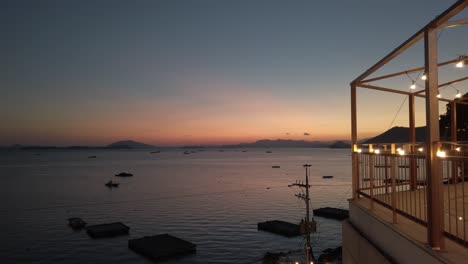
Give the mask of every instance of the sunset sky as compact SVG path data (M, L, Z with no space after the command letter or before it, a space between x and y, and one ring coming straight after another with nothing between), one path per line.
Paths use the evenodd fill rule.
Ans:
M219 0L179 1L175 0L159 1L24 1L2 1L0 11L0 91L0 145L23 144L46 145L103 145L118 140L131 139L157 145L216 144L247 142L265 138L274 139L332 140L350 138L350 100L349 83L418 30L455 1L433 0L386 1L382 0L324 1L225 1ZM359 96L359 137L373 136L387 130L403 100L403 96L389 96L374 92L361 92ZM466 28L444 30L440 36L440 61L448 60L467 53L468 34ZM423 65L423 50L420 44L380 72L389 73ZM406 126L408 121L405 105L392 125ZM399 89L408 90L409 80L405 76L390 83ZM418 125L424 125L422 101L418 101ZM448 88L441 93L449 98L455 89ZM466 82L455 88L468 93ZM466 11L458 16L467 17Z

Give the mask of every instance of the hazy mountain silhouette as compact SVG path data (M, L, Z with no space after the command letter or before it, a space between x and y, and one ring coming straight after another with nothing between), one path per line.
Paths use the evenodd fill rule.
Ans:
M335 142L331 141L315 141L293 140L279 139L275 140L264 139L251 143L242 143L235 145L227 145L223 147L249 148L328 148Z
M122 141L118 141L110 144L106 146L106 148L119 149L125 149L123 148L132 149L138 149L155 148L155 146L131 140L124 140Z
M329 148L351 148L351 144L340 140L335 142L330 145L329 144Z

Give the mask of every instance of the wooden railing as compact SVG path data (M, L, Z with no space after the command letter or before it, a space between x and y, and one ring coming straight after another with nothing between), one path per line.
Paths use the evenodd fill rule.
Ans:
M412 153L394 150L384 150L380 149L376 151L371 147L368 152L359 150L355 153L357 160L357 171L356 180L358 198L365 198L370 199L370 206L372 210L377 203L393 211L393 220L396 224L398 215L403 216L427 227L428 217L427 211L428 197L428 182L426 171L426 156L423 149L412 148ZM449 151L441 152L437 159L440 163L443 183L444 230L445 236L463 245L468 247L468 158L453 147Z

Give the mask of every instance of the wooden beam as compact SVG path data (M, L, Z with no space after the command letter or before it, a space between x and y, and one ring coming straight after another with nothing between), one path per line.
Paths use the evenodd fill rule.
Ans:
M455 83L461 82L467 80L468 80L468 76L458 79L448 82L444 83L439 85L438 88L444 87Z
M359 168L358 153L356 153L355 149L357 145L357 89L355 85L351 85L351 130L352 150L351 148L352 154L352 188L353 192L352 196L354 200L359 198L359 174L358 176Z
M355 86L358 87L374 90L382 91L387 92L400 94L405 95L413 95L417 97L424 98L427 96L416 93L407 92L399 90L392 89L378 86L366 84L359 84ZM449 102L453 101L448 99L443 98L438 98L439 101Z
M454 27L466 24L468 24L468 18L466 18L464 19L457 20L455 21L447 22L439 26L439 29L451 28Z
M418 41L423 38L424 32L431 28L436 28L448 21L452 17L464 9L468 4L468 0L459 0L442 13L420 30L400 45L386 56L379 61L350 83L355 84L360 82L367 77L379 69L384 65L399 55L410 47Z
M438 88L444 87L449 85L463 81L468 80L468 76L458 79L448 82L438 85ZM425 90L421 90L414 93L415 94L420 94L425 92Z
M366 84L357 84L356 86L369 89L382 91L387 92L400 94L405 95L410 95L413 93L404 91L392 89L378 86Z
M436 250L440 250L444 249L444 241L443 237L444 227L444 218L442 184L442 169L440 160L437 156L438 149L440 141L439 122L439 107L437 95L438 91L437 42L437 30L435 25L434 28L427 28L424 33L424 44L425 66L425 71L428 77L425 83L426 95L426 161L427 193L427 232L428 242L431 247Z
M364 80L360 82L359 83L359 84L364 83L366 83L380 80L394 77L406 74L410 74L411 73L424 71L425 67L423 66L421 67L415 68L408 70L395 73L382 76ZM462 59L458 58L456 59L455 59L443 62L438 64L439 67L454 63L458 62ZM468 58L468 56L465 56L465 58Z

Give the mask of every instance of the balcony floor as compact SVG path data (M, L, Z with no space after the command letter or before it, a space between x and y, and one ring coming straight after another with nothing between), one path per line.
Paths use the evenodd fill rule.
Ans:
M397 224L392 223L393 216L391 210L379 204L374 202L374 209L370 211L370 200L366 198L361 198L356 200L349 200L370 213L376 218L392 226L397 231L410 239L422 247L436 255L446 263L465 263L468 258L468 248L465 247L449 239L445 239L445 249L443 250L432 251L429 247L427 241L427 234L426 227L423 225L415 222L401 215L397 215ZM417 191L410 191L406 194L404 192L400 193L397 199L401 201L404 196L410 193L416 197L418 197L423 190L421 189ZM389 194L381 194L382 198L386 199ZM420 209L417 205L414 210L418 210ZM425 203L421 203L424 208L425 211Z

